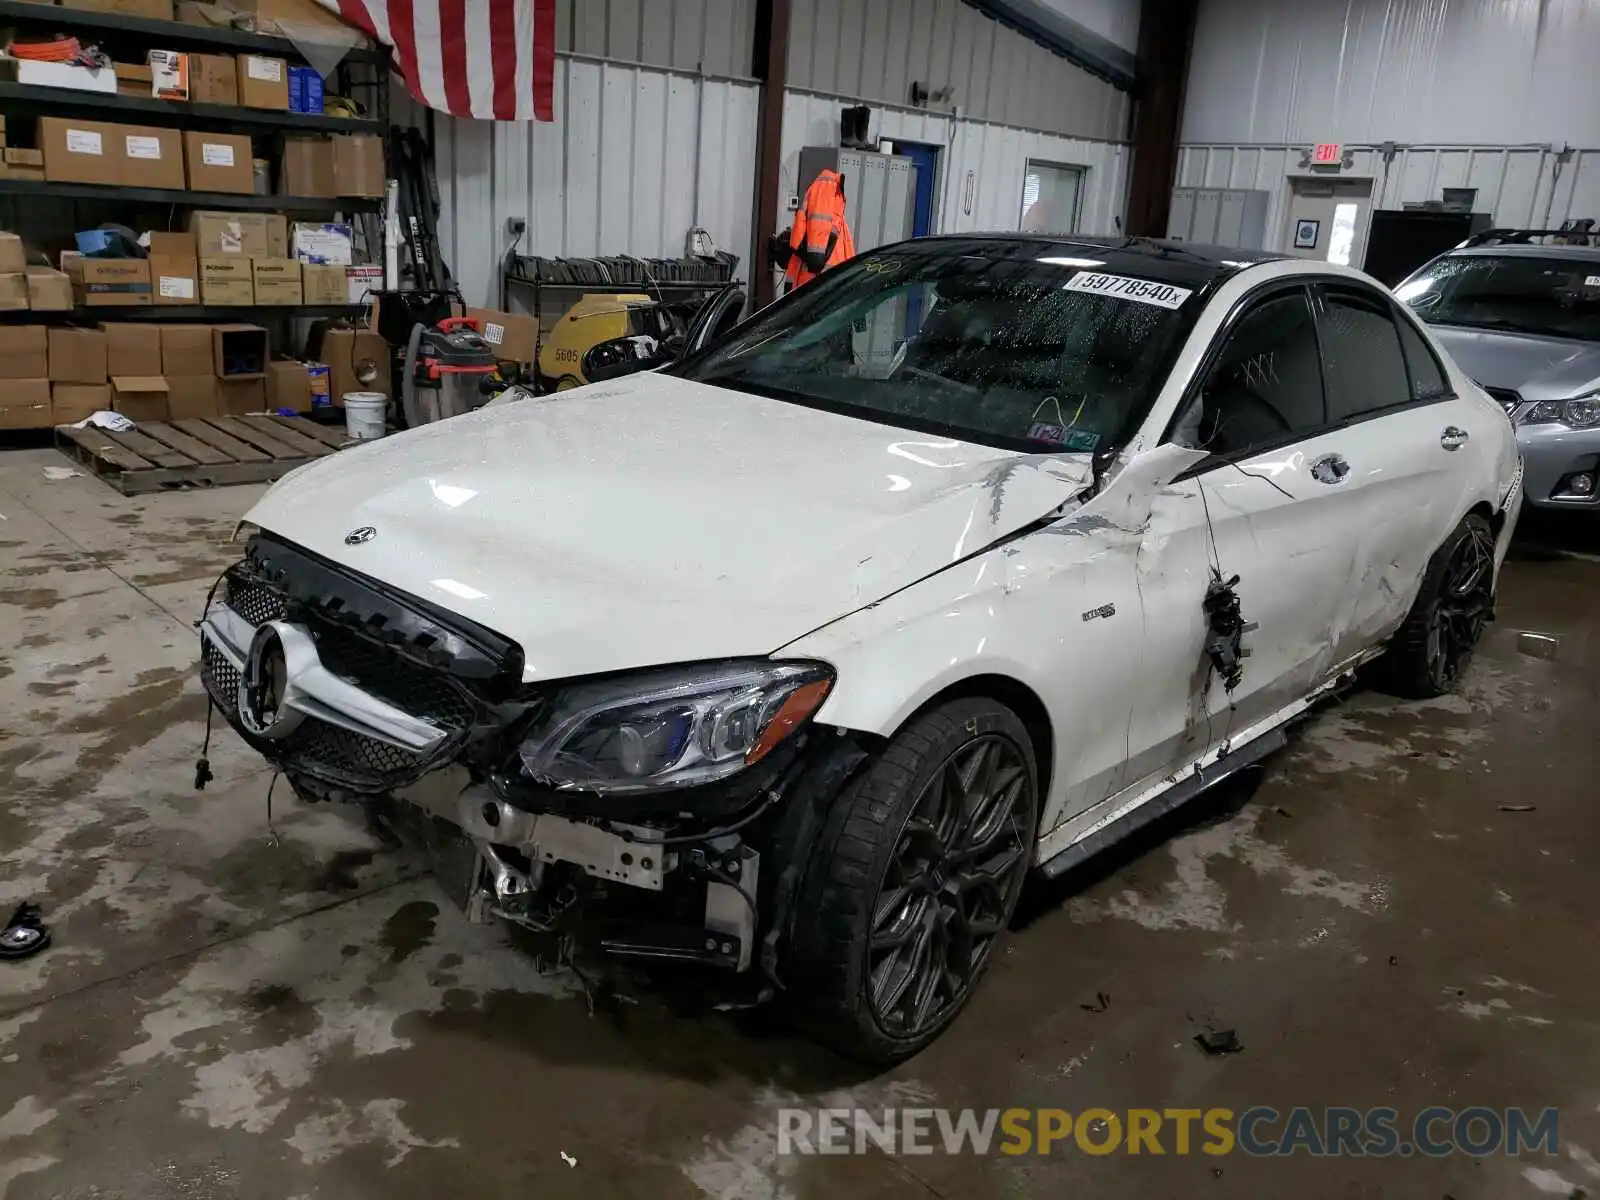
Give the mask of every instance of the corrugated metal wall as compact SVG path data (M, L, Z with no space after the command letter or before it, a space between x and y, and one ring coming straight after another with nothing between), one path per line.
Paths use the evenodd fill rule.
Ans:
M1124 210L1130 149L1124 144L1073 138L903 108L875 107L870 135L943 146L936 197L937 233L1018 230L1021 221L1023 178L1028 160L1086 168L1078 232L1112 234ZM796 193L799 153L804 146L837 144L840 102L834 98L792 91L785 96L781 195ZM778 214L779 228L786 227L792 217L785 209Z
M789 87L801 91L897 105L909 105L912 80L936 89L951 85L954 94L942 112L958 105L968 119L1033 128L1090 139L1117 140L1127 138L1131 97L958 0L794 0L789 59Z
M1577 150L1557 171L1556 155L1547 147L1411 147L1398 150L1386 170L1382 153L1372 146L1355 146L1352 166L1340 173L1341 178L1372 178L1374 208L1400 208L1403 203L1439 200L1443 187L1470 187L1478 189L1477 211L1492 213L1498 226L1553 227L1569 217L1600 217L1600 149ZM1306 173L1299 166L1304 146L1186 146L1181 149L1177 185L1182 186L1264 189L1273 194L1268 219L1268 247L1285 245L1289 175Z
M435 113L436 163L441 190L441 247L468 301L497 305L501 259L507 248L506 219L519 216L529 222L521 252L542 255L599 255L678 256L684 252L686 232L695 225L706 227L718 247L741 256L741 273L749 270L757 121L757 87L752 83L557 56L554 123L501 123L454 119Z
M1194 41L1182 138L1185 143L1242 144L1399 142L1436 146L1504 146L1565 141L1578 146L1600 146L1600 4L1586 0L1203 0Z
M557 0L556 49L606 59L691 70L700 69L710 74L744 76L751 74L755 0Z

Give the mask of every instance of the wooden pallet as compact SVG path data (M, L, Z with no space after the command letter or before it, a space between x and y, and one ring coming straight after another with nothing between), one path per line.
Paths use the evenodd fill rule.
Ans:
M57 448L126 495L173 489L274 481L296 467L330 454L348 444L343 431L326 428L312 421L270 416L228 416L141 424L136 431L116 432L95 427L57 426Z

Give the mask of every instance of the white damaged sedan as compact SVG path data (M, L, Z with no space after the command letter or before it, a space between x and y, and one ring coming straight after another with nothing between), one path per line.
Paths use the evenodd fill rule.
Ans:
M448 817L472 845L471 913L557 933L581 955L684 965L745 999L780 998L812 1035L861 1058L892 1062L931 1042L962 1010L995 952L1030 870L1057 874L1282 743L1284 727L1371 658L1401 694L1431 696L1450 688L1485 626L1522 495L1517 444L1505 413L1441 353L1427 330L1367 276L1331 265L1174 243L999 236L928 238L859 255L668 367L538 399L509 402L332 456L281 481L251 510L248 553L221 578L201 625L204 678L217 710L309 800L347 800L387 809L449 786Z

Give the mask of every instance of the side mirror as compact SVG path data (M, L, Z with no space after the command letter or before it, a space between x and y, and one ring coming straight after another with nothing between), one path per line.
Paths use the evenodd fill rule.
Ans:
M662 366L674 360L676 353L649 334L636 334L606 340L595 344L584 355L581 361L581 368L584 378L590 383L603 381Z

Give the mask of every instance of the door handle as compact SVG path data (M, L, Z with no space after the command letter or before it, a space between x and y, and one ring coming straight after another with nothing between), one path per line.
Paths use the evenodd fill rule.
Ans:
M1334 485L1343 482L1350 472L1350 466L1342 456L1336 453L1329 453L1311 463L1310 472L1313 478L1324 484Z
M1467 442L1469 436L1467 431L1452 425L1445 427L1440 436L1440 444L1446 451L1455 451Z

